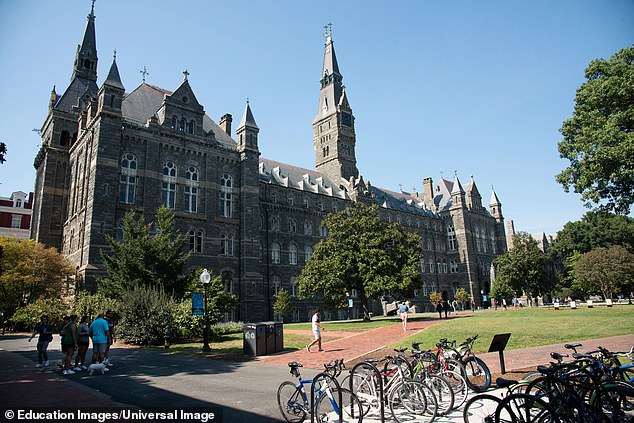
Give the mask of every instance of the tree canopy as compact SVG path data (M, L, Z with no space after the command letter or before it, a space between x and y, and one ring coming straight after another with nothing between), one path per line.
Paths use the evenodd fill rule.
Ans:
M557 181L562 184L567 193L571 188L580 195L586 206L598 205L599 208L625 215L628 214L634 198L634 45L619 51L608 60L601 59L592 61L585 71L586 81L577 91L573 116L564 122L560 130L564 138L558 146L561 157L570 161L569 166L556 176Z
M517 293L524 292L531 296L535 296L549 292L552 287L553 281L546 272L547 259L545 255L538 247L537 241L528 234L523 232L518 232L514 237L513 248L495 259L496 278L495 284L507 284L511 289Z
M584 254L577 260L574 271L575 277L575 283L584 291L589 294L601 293L605 299L611 299L615 293L619 292L623 289L630 290L634 281L634 255L622 246L612 246L607 248L597 248ZM625 292L629 296L631 292Z
M4 318L9 319L19 307L34 303L40 298L61 298L64 279L74 274L74 269L66 259L54 248L47 248L43 244L30 240L22 240L0 237L0 248L2 252L0 259L0 267L3 271L0 275L0 310L4 311Z
M184 252L185 238L175 227L173 212L166 208L161 207L157 211L154 224L146 224L142 215L137 220L133 211L127 213L123 222L123 240L119 241L107 235L110 249L101 253L109 277L99 281L99 290L108 296L116 298L120 297L123 292L137 285L151 286L155 285L163 288L167 292L182 296L187 280L181 275L183 267L189 258L188 254Z
M378 220L378 207L374 205L368 206L361 203L353 203L350 208L326 216L322 222L328 230L326 238L316 244L312 257L302 271L297 281L302 298L321 293L326 307L333 309L346 307L347 295L354 289L358 294L364 309L364 319L369 319L368 298L374 298L389 293L397 297L406 295L413 291L414 283L419 280L420 238L417 234L407 232L399 225Z
M7 152L6 145L4 142L0 142L0 164L5 162L5 157Z

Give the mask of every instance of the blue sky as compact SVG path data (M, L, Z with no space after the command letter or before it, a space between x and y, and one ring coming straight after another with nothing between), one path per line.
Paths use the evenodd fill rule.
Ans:
M198 100L216 123L223 114L232 113L237 124L248 96L260 133L260 147L263 157L310 169L314 168L311 121L316 115L324 44L323 25L331 21L336 53L356 121L358 169L373 185L392 190L422 190L422 179L431 175L436 184L441 175L452 180L455 171L464 184L473 174L486 206L494 185L506 219L514 219L516 230L556 232L569 220L578 220L585 211L577 194L566 194L553 177L568 164L557 154L560 124L572 114L576 89L584 82L583 71L593 58L606 58L634 42L634 1L516 1L351 1L329 2L303 1L190 1L186 2L98 0L95 5L99 84L105 79L116 48L118 66L127 92L141 84L140 69L148 67L147 83L173 91L181 82L185 68ZM32 164L41 140L32 128L40 128L46 116L48 99L53 84L61 94L70 81L76 45L81 41L91 1L0 0L0 79L4 88L0 100L0 140L8 145L7 163L0 165L0 195L33 190L35 173Z

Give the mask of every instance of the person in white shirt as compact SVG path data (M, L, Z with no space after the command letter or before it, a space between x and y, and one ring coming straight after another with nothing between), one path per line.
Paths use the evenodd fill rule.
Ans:
M306 350L310 353L310 347L317 343L318 345L318 351L320 352L325 351L322 349L321 326L321 313L319 309L312 315L312 331L315 339L311 343L306 346Z

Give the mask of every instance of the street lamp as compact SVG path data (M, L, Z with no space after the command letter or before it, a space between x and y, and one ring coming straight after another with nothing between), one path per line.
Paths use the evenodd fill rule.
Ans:
M202 352L210 352L211 350L209 343L209 326L207 306L207 291L211 278L211 276L206 268L204 268L200 276L200 281L204 288L204 323L203 330L204 344L202 348Z

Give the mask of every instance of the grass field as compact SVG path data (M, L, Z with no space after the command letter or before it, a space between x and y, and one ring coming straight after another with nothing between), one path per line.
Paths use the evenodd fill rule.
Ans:
M475 346L475 352L486 352L494 335L504 333L512 333L506 349L513 349L569 342L588 339L630 334L634 334L634 306L622 305L610 308L604 307L557 310L541 308L527 308L512 310L470 314L462 318L444 321L433 326L418 334L389 346L394 348L411 347L411 342L421 342L421 347L432 349L440 338L455 339L462 343L467 337L480 334Z

